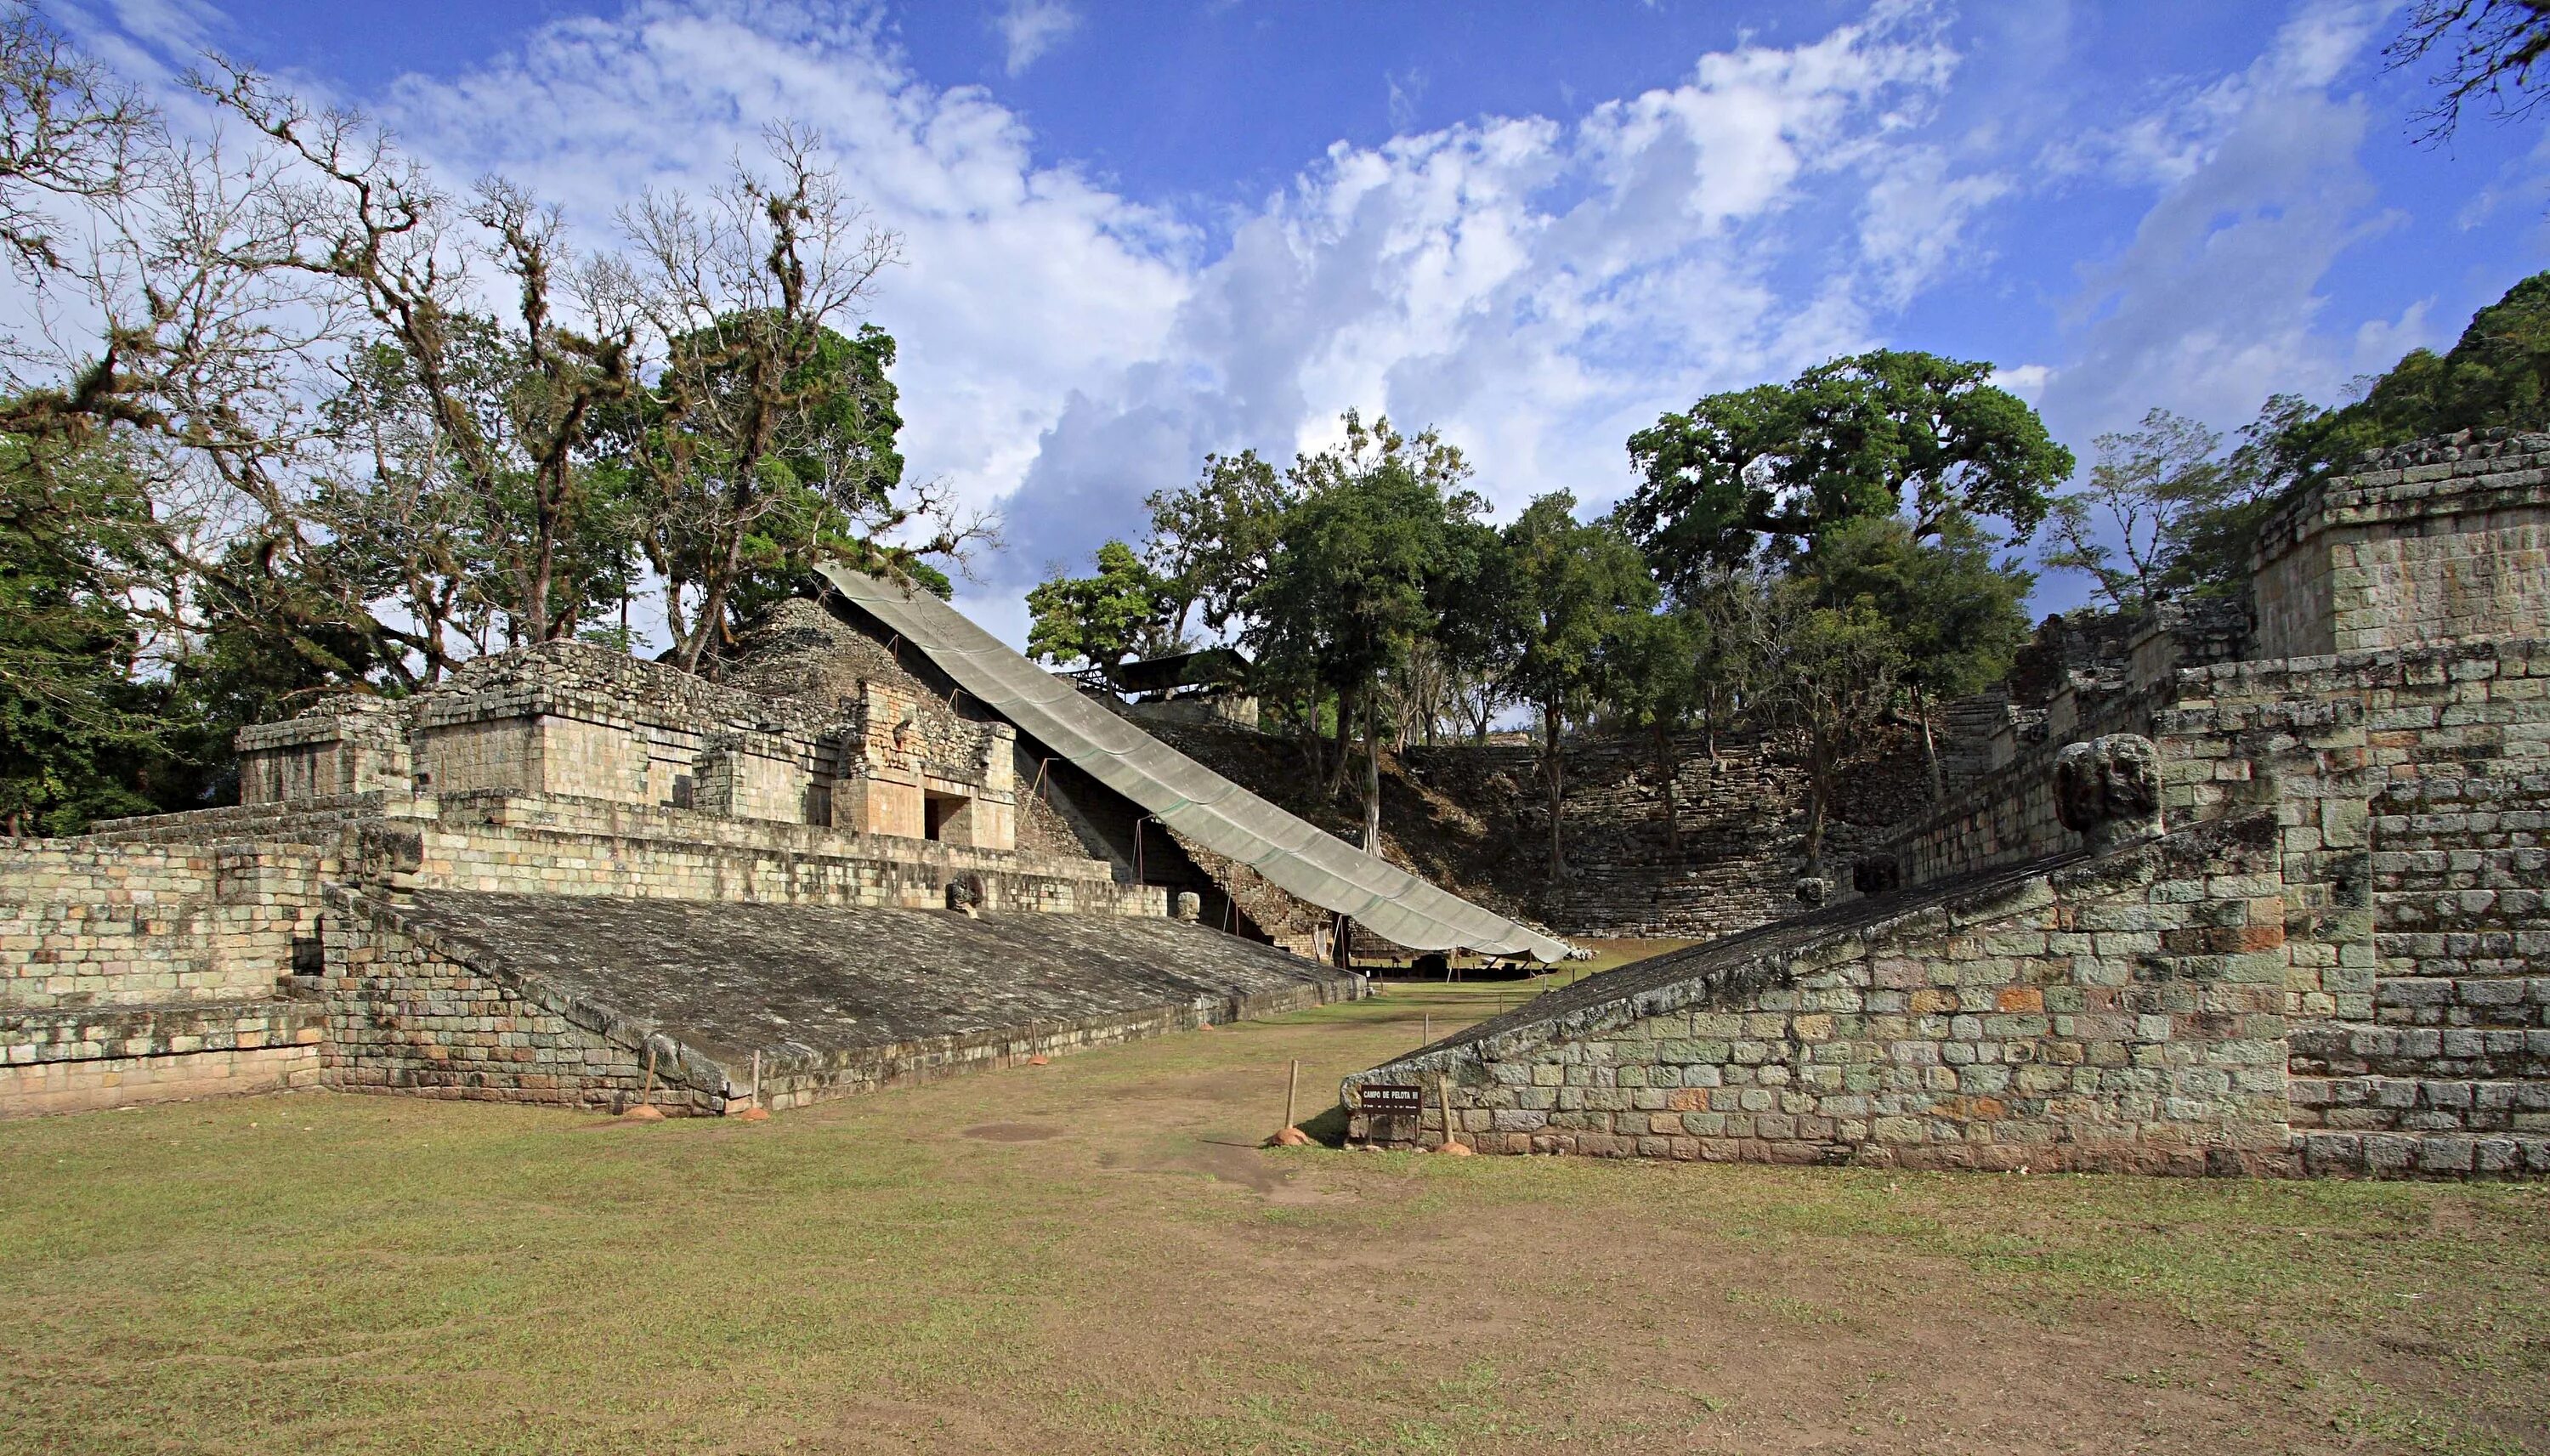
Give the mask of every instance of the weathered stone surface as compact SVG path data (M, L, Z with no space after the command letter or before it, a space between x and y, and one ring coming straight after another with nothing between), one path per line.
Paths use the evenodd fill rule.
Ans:
M2157 749L2149 738L2121 732L2064 746L2054 764L2056 813L2061 824L2099 847L2158 830L2161 798Z
M1014 1060L1352 997L1355 979L1260 944L1165 918L1017 915L423 892L396 906L347 903L358 923L330 952L331 1085L437 1091L441 1095L617 1106L640 1085L644 1048L659 1045L654 1101L675 1111L720 1112L738 1100L778 1108L938 1071Z

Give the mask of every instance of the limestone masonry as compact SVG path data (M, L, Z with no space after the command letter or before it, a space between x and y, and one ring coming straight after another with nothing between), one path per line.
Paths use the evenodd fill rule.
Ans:
M1195 867L1167 844L1120 856L1107 829L1124 809L1036 782L1024 805L1017 731L900 666L894 650L811 602L788 603L726 684L571 642L473 660L434 689L402 702L350 695L241 733L242 805L105 824L80 839L0 841L0 1114L64 1111L175 1097L303 1086L703 1114L778 1105L1350 996L1360 982L1205 921Z
M1797 771L1775 743L1741 733L1669 745L1680 843L1665 843L1656 744L1595 741L1569 747L1571 879L1533 886L1545 823L1530 749L1413 748L1392 769L1413 860L1579 931L1710 935L1705 943L1589 979L1342 1083L1350 1138L1387 1146L1954 1168L2466 1177L2550 1171L2550 437L2492 433L2392 449L2282 508L2260 534L2248 600L2170 604L2143 621L2049 622L2006 684L1939 715L1946 793L1933 801L1918 744L1854 772L1814 877L1800 862ZM347 695L240 734L243 804L103 825L79 839L0 841L0 1115L301 1086L706 1114L780 1105L1360 994L1360 980L1323 967L1331 917L1194 842L983 706L854 602L784 603L718 682L569 642L486 657L406 701ZM1158 734L1264 784L1296 773L1291 746L1214 719L1155 723Z
M2497 435L2423 442L2385 453L2285 509L2262 536L2254 566L2255 626L2211 611L2149 621L2103 673L2070 673L2034 722L2004 714L1964 788L1864 856L1851 891L1820 911L1596 977L1344 1082L1351 1137L1388 1145L1437 1145L1450 1135L1481 1150L1937 1167L2461 1176L2550 1172L2550 437Z

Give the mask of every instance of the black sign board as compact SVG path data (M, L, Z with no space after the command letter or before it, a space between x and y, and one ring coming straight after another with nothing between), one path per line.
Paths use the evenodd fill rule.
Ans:
M1422 1111L1422 1088L1415 1085L1368 1085L1359 1088L1358 1107L1364 1113L1370 1115L1417 1115Z

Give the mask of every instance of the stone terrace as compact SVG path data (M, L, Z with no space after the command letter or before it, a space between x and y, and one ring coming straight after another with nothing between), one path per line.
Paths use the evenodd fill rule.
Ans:
M1315 1005L1354 994L1355 980L1258 943L1169 919L678 902L428 892L367 910L329 949L333 993L326 1085L464 1098L623 1107L641 1098L681 1111L717 1113L739 1101L780 1108L887 1083ZM651 1093L645 1073L647 1048L656 1050Z

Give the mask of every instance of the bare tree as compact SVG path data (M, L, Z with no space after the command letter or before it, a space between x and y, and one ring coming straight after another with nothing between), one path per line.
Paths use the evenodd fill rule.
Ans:
M137 157L159 137L159 118L133 90L110 78L95 61L77 52L28 5L16 2L0 8L0 245L21 272L40 281L65 266L54 238L61 222L51 212L53 202L98 205L127 196L136 182Z
M765 133L769 176L737 159L731 182L700 202L679 193L650 195L621 218L632 251L600 263L585 276L593 312L644 342L646 386L626 454L646 496L643 546L663 588L674 658L691 669L730 639L730 609L752 566L746 552L756 534L800 499L786 487L800 484L840 520L859 546L873 551L918 521L928 534L904 552L955 554L989 528L983 520L961 520L943 486L901 482L901 461L841 418L859 384L834 357L868 307L881 272L900 257L901 238L871 225L822 162L822 140L810 130L782 126Z
M2464 106L2480 101L2501 121L2528 117L2543 101L2535 71L2550 54L2550 0L2417 0L2404 28L2386 52L2395 68L2442 57L2442 70L2431 79L2438 94L2417 116L2426 125L2421 140L2433 145L2448 140L2458 127Z
M558 214L500 177L481 181L464 215L488 236L476 251L512 280L516 297L504 344L518 355L520 375L491 410L462 386L459 341L469 329L464 297L474 251L448 232L457 208L414 163L355 113L313 110L248 69L227 64L197 86L213 103L247 123L308 168L328 224L323 245L300 253L296 266L350 288L383 334L404 352L425 405L499 534L521 535L511 563L517 586L506 606L516 639L538 642L568 634L575 626L574 604L556 601L558 560L586 485L579 457L594 436L596 411L633 390L630 331L580 332L561 320L557 304L562 275L571 264ZM508 501L519 495L528 507L515 533L503 530Z

